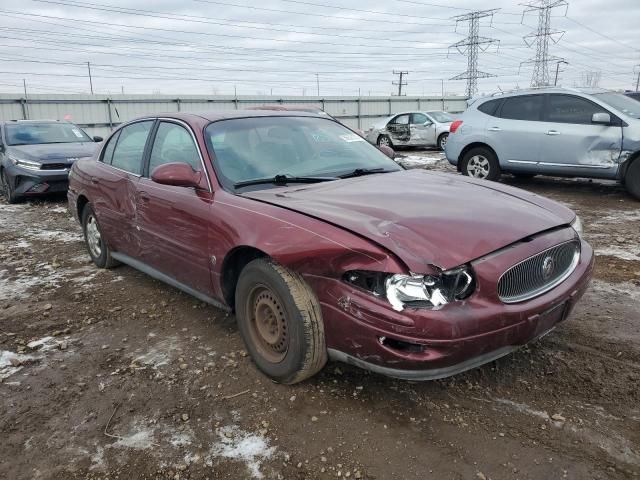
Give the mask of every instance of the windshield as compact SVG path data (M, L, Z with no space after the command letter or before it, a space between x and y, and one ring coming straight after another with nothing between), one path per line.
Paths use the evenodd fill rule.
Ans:
M357 169L379 169L383 171L397 171L403 168L355 133L333 120L313 117L291 117L275 116L226 120L212 123L205 129L206 144L212 153L217 174L225 188L232 189L234 184L254 179L268 178L283 175L290 177L336 177L349 174ZM270 188L266 183L258 188Z
M592 95L596 98L628 116L635 118L640 119L640 102L639 102L621 94L609 92Z
M80 142L92 142L92 139L83 131L75 125L66 123L55 123L19 123L6 125L5 133L8 145L23 145Z
M445 112L439 111L434 111L432 112L427 112L427 114L437 121L439 123L449 123L454 121L454 118L449 114Z

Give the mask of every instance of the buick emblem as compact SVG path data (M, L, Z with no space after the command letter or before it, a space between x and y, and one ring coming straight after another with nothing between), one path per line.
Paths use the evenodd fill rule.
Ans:
M543 261L542 266L542 275L544 280L548 280L553 274L555 269L555 261L551 256L547 256Z

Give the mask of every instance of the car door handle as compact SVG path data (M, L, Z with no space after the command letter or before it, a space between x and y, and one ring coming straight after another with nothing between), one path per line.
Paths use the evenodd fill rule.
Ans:
M91 183L95 185L99 184L100 183L97 177L91 177Z
M545 134L553 136L558 135L560 135L560 132L556 130L550 130Z
M150 200L150 196L145 192L140 192L139 197L142 202L147 202Z
M488 131L496 132L501 131L501 128L499 127L493 126L495 127L490 127L489 126Z

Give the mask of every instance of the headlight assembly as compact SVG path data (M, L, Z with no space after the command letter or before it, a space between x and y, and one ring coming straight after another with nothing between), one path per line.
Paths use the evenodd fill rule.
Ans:
M427 308L438 308L448 303L465 299L472 294L475 289L475 280L472 269L468 266L464 266L435 275L397 274L393 275L377 272L352 271L345 274L345 280L380 297L386 297L394 310L401 311L406 307Z
M31 170L40 170L41 166L41 163L34 161L19 158L12 155L7 155L12 164L19 167Z
M582 238L583 234L583 226L580 218L577 214L576 216L572 223L571 222L571 227L575 230L579 237Z

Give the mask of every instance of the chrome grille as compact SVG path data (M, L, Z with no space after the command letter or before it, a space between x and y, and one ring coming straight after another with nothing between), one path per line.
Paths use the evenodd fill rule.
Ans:
M548 291L566 279L574 270L579 260L580 254L580 241L570 241L550 248L515 265L505 272L498 281L498 296L504 303L514 303L530 299Z

